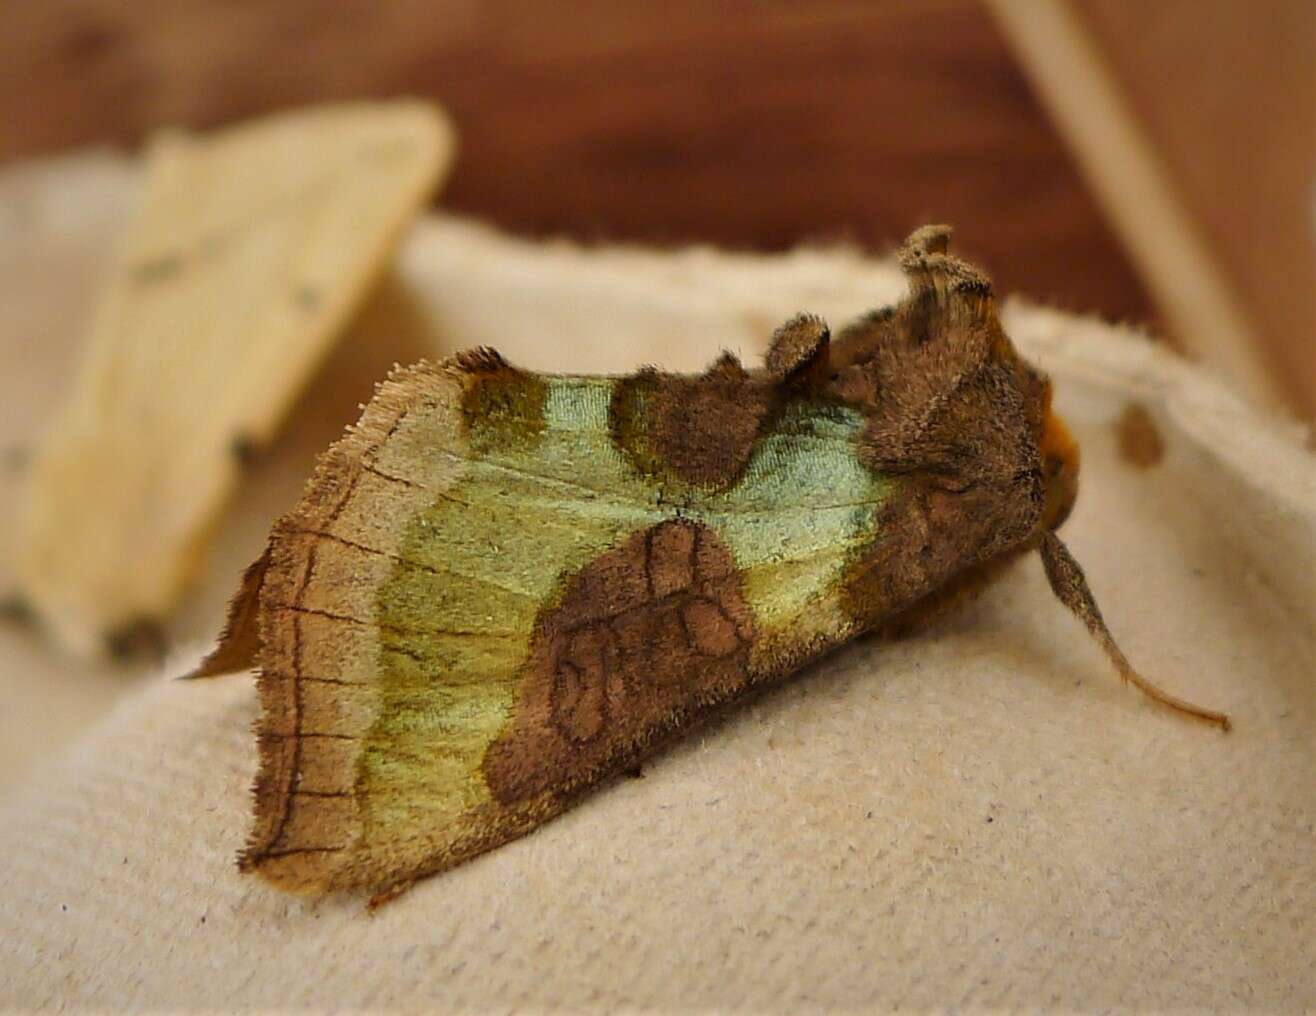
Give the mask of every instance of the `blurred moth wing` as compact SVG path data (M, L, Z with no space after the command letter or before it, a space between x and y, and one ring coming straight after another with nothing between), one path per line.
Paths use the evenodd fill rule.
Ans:
M438 109L412 101L328 106L267 118L205 135L168 131L153 138L146 156L144 192L96 312L86 353L72 396L33 463L19 524L18 576L24 597L65 646L90 655L116 642L119 633L168 613L199 566L211 531L250 450L269 441L294 400L383 269L407 224L435 188L451 161L453 133Z

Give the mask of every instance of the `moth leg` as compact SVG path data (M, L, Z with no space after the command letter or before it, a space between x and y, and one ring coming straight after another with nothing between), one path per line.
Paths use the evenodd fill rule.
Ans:
M1060 539L1049 530L1042 539L1040 551L1048 581L1057 598L1082 621L1105 652L1124 681L1132 683L1151 699L1171 709L1218 726L1226 732L1232 724L1225 714L1197 706L1166 692L1140 675L1131 665L1110 634L1086 581L1083 571Z

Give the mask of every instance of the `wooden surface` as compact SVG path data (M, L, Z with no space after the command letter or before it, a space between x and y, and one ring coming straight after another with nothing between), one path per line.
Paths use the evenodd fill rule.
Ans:
M177 0L168 4L125 4L104 0L10 1L0 50L0 159L100 141L133 143L162 122L208 126L289 104L346 96L415 93L440 98L455 114L463 145L444 204L518 231L668 242L700 239L734 247L783 248L804 239L846 237L881 250L926 220L956 223L959 247L988 266L1001 286L1117 318L1146 319L1152 305L985 11L973 0L878 2L616 4L590 0L543 3L389 0L222 4L214 0Z
M131 5L109 0L7 0L0 42L0 161L96 142L134 144L161 123L210 126L280 107L333 98L413 93L440 99L454 112L464 144L444 205L519 232L669 243L701 239L731 247L781 249L808 238L847 238L880 250L924 220L956 223L959 247L989 267L1001 287L1110 317L1171 324L1133 266L1146 259L1113 231L981 0L756 2L617 4L594 0L378 0L268 0L259 4L196 0ZM1100 51L1127 108L1152 145L1185 209L1208 246L1269 369L1304 416L1316 413L1316 260L1310 191L1316 170L1316 6L1308 0L1065 0Z
M1316 412L1316 223L1313 219L1313 189L1316 185L1316 4L1303 0L1159 0L1151 4L1127 0L1071 0L1100 47L1133 113L1152 138L1183 202L1235 292L1286 394L1309 416Z

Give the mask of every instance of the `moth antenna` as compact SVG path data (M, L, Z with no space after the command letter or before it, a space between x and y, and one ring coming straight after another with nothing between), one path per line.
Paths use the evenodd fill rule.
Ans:
M1052 590L1059 600L1082 621L1103 649L1123 680L1132 683L1153 700L1174 710L1218 726L1226 732L1232 725L1227 715L1200 707L1167 693L1140 675L1131 665L1111 635L1089 588L1083 571L1061 540L1053 532L1047 531L1039 548L1045 571Z

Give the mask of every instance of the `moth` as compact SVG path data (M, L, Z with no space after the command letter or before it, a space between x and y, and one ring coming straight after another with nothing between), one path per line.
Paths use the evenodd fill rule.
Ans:
M910 285L905 301L852 322L833 339L821 318L800 314L775 331L763 367L749 371L727 353L700 375L674 375L647 368L623 377L545 375L519 370L487 348L397 371L380 387L357 424L324 454L299 504L275 525L267 550L246 572L220 643L195 676L257 666L261 707L254 824L239 865L294 893L370 888L381 898L534 829L701 717L866 632L893 633L916 627L976 591L1019 557L1037 550L1056 596L1087 625L1122 677L1165 706L1228 729L1228 718L1165 694L1133 670L1110 635L1079 567L1055 533L1076 501L1077 446L1052 408L1050 381L1019 357L1000 325L985 275L947 252L949 228L931 225L912 233L897 255Z
M65 408L32 462L16 524L16 571L25 604L64 647L88 656L125 653L163 640L159 624L195 580L222 509L238 483L246 457L276 435L296 396L328 353L397 246L403 231L445 175L455 147L454 130L441 110L417 101L397 100L329 105L271 116L201 135L171 130L153 137L145 157L143 190L94 316L84 361Z

